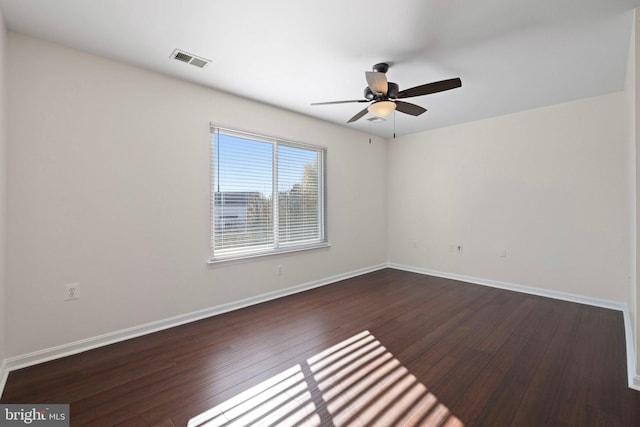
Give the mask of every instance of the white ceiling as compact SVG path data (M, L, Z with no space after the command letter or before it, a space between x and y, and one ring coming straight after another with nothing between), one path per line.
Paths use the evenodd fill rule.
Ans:
M395 113L395 133L402 135L601 94L622 90L634 9L640 5L640 0L367 0L187 0L0 0L0 7L9 29L52 41L308 115L387 137L393 135L394 115L385 122L372 124L364 118L352 125L345 122L366 105L362 104L309 106L313 102L361 98L366 84L364 74L375 62L390 62L387 78L400 85L400 90L430 82L455 77L462 78L462 88L408 100L430 110L419 118ZM202 70L169 58L175 47L214 61Z

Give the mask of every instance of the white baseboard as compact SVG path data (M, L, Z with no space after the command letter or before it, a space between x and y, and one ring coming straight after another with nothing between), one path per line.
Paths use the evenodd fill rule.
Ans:
M2 360L2 362L0 365L0 397L1 397L8 377L9 371L7 367L7 363L6 360Z
M73 342L5 359L0 366L0 397L1 395L9 372L26 367L93 349L159 331L257 304L334 283L343 280L386 268L387 264L380 264L314 281L280 290L267 293L229 303L216 306L129 328Z
M0 365L0 397L11 371L71 355L192 322L264 302L294 294L386 268L390 268L461 281L465 282L562 300L622 311L624 316L627 357L628 382L630 388L640 390L640 377L635 370L635 356L628 307L624 303L572 294L535 288L502 282L420 268L393 263L389 263L369 267L337 275L288 288L201 310L101 335L5 359Z
M401 270L439 277L507 290L572 302L623 311L627 304L616 301L594 298L563 292L525 286L504 282L450 273L393 263L389 263L387 267Z
M640 391L640 377L637 372L636 367L636 359L632 325L628 306L625 305L623 312L625 332L626 351L627 361L628 385L631 388Z
M636 371L636 362L633 336L629 312L627 304L616 301L588 297L574 294L536 288L486 279L443 272L393 263L389 263L388 267L400 270L449 279L507 290L540 296L615 310L622 311L624 319L628 381L628 386L633 389L640 391L640 377Z

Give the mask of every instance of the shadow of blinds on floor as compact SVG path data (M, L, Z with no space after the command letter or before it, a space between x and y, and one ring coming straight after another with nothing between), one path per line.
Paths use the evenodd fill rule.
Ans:
M452 414L446 406L408 371L369 331L364 331L251 388L216 406L190 419L188 427L236 426L259 425L287 426L291 425L318 426L377 425L432 426L463 427L463 422Z

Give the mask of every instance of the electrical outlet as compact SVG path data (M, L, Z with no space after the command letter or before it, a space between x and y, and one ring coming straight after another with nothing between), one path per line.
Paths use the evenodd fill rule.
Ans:
M278 275L282 275L283 273L283 265L278 265L277 268L276 274Z
M79 283L73 283L71 284L67 284L64 286L65 292L64 296L64 300L67 301L79 299Z

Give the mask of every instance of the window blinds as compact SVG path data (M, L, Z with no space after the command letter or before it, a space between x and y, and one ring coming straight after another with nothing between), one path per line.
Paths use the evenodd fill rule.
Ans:
M305 247L316 244L326 243L325 216L325 148L318 147L220 128L212 127L211 185L212 189L212 260L243 257Z

